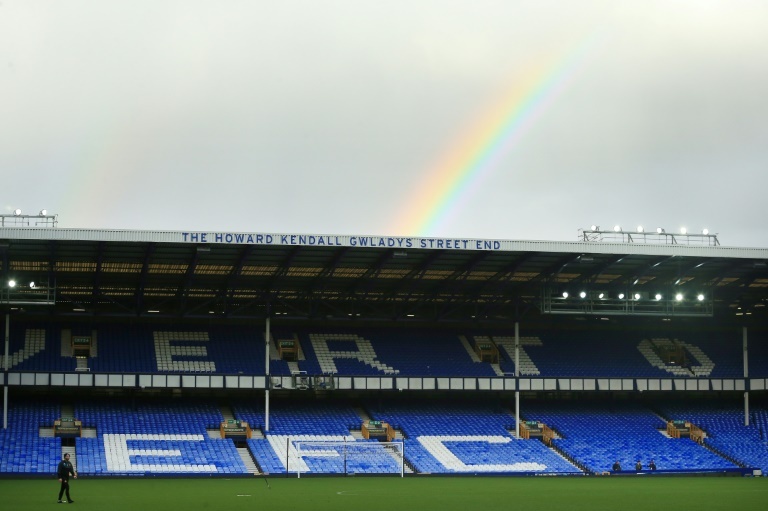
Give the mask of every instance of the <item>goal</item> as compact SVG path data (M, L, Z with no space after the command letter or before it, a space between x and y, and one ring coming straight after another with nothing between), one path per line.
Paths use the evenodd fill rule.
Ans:
M292 443L296 453L289 448L288 464L289 472L296 472L298 478L303 474L343 474L347 475L362 474L389 474L403 477L405 470L404 445L403 441L397 442L382 442L369 440L347 441L318 441L298 440Z

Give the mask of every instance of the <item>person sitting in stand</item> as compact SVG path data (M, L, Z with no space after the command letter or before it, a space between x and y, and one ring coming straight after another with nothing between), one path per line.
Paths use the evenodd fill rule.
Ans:
M613 464L612 469L614 472L618 472L622 470L619 462L618 460Z
M651 459L648 466L650 470L655 471L657 467L653 459Z
M635 467L636 471L641 471L642 469L642 464L640 460L639 459L636 463Z

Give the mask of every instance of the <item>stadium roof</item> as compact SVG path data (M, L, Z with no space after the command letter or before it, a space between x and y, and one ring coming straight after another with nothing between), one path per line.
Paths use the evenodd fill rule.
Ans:
M621 314L659 316L681 315L753 318L765 322L768 299L768 249L656 244L488 240L473 239L207 232L102 230L0 227L0 275L4 278L0 300L9 309L49 316L257 319L268 316L278 319L462 322L509 322L527 311L590 315ZM19 283L13 289L6 286L11 278ZM673 298L678 292L685 296L680 303ZM588 294L580 303L578 294L583 290ZM702 303L693 298L702 293ZM618 302L619 292L627 296Z

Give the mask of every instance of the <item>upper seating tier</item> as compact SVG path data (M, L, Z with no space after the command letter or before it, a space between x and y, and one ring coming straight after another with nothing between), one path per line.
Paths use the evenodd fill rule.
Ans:
M66 341L74 335L90 335L94 346L85 365L94 373L190 373L265 375L264 333L261 329L247 326L211 326L204 328L185 328L146 324L100 324L92 328L58 323L16 323L11 324L9 365L12 371L73 372L77 364ZM508 332L460 332L395 329L289 329L282 327L273 330L269 363L271 376L288 376L294 368L312 374L333 374L354 376L475 377L494 377L514 373L514 337ZM656 331L595 329L591 331L552 329L525 332L520 345L520 377L625 378L739 378L743 376L743 355L738 332L689 332L666 336ZM299 359L291 364L278 358L273 339L296 338L301 346ZM761 343L756 341L752 345L756 355L750 358L750 376L768 375L768 358ZM493 341L499 352L499 366L480 361L474 350L475 344ZM659 351L666 342L679 347L685 363L665 361Z

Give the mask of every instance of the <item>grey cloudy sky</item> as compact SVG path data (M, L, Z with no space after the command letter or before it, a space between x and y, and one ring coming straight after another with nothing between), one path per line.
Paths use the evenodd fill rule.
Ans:
M575 240L579 227L620 225L713 230L723 245L768 247L768 2L737 0L579 0L283 0L279 1L189 0L0 0L0 208L7 213L16 207L33 214L42 208L59 215L59 227L431 236L512 239ZM533 75L541 79L516 106L530 106L524 123L496 133L502 147L484 167L445 163L490 113L513 120L516 110L503 103L515 87L522 88ZM491 142L487 135L468 147L480 151ZM452 185L430 199L440 183Z

